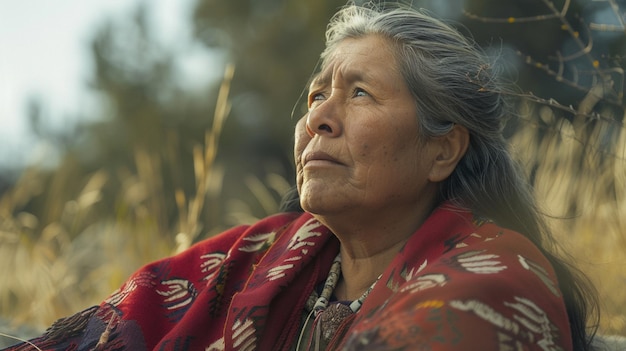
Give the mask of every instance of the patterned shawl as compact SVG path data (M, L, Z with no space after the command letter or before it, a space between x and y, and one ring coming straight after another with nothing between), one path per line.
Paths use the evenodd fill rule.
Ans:
M44 335L31 341L44 350L289 350L298 337L304 304L314 287L325 279L339 246L338 240L329 230L307 213L289 213L268 217L251 226L240 226L201 242L181 254L145 266L130 277L128 281L101 304L56 322ZM363 350L572 350L567 314L552 267L534 245L521 235L475 217L470 213L448 205L439 206L413 235L387 268L359 312L344 322L331 344L332 349ZM26 342L6 350L35 350Z

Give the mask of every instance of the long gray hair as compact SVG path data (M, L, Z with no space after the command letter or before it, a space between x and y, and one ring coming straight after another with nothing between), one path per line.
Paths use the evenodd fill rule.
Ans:
M502 132L506 117L511 114L506 98L487 57L473 42L445 23L410 7L395 6L384 8L373 5L358 6L349 4L332 17L326 33L326 48L321 57L321 67L343 39L379 35L389 40L398 65L415 100L421 136L427 138L447 134L455 124L465 126L470 134L470 144L466 153L451 176L441 185L440 197L488 218L502 226L520 232L534 242L551 262L557 274L568 312L575 350L588 350L594 331L586 333L586 323L591 311L597 311L594 295L585 277L572 266L554 254L552 249L553 239L542 216L538 210L529 184L509 153Z

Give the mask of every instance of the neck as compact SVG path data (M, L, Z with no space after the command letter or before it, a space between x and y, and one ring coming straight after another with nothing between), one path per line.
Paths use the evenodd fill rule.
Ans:
M360 257L356 256L342 244L341 249L342 260L341 267L341 276L334 293L339 300L353 300L357 299L377 280L394 258L407 240L403 240L371 256L365 257Z
M342 274L335 291L335 296L341 300L353 300L361 296L384 271L411 236L422 224L430 214L434 206L434 201L421 201L410 207L378 209L378 213L361 211L326 214L318 214L314 216L332 231L341 243L342 268Z

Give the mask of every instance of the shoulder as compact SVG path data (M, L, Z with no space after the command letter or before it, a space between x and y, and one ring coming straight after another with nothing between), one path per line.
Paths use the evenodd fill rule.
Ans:
M495 292L512 291L529 295L554 297L556 302L561 303L561 296L556 275L550 263L539 248L526 237L516 232L501 227L491 222L485 222L477 226L474 231L455 244L451 249L441 256L438 264L441 269L446 269L459 276L459 280L468 279L475 279L498 288ZM484 295L484 289L476 287Z
M303 214L291 213L284 213L265 218L251 225L238 226L196 243L188 249L170 257L164 258L145 265L133 273L125 283L103 302L116 308L137 311L137 305L162 305L164 298L180 306L180 299L187 301L186 305L190 305L200 293L209 286L208 282L224 284L227 274L230 281L245 279L250 269L259 261L263 254L286 229L298 223Z
M407 271L404 283L397 286L394 292L386 302L357 328L360 339L390 347L428 348L435 350L478 349L562 350L569 348L570 339L567 315L554 271L548 261L537 247L521 234L500 227L490 222L478 222L470 232L459 232L441 255L413 270Z
M524 236L518 233L498 226L490 221L477 225L473 232L463 237L451 248L425 269L420 275L440 274L446 277L445 283L438 295L445 299L448 306L460 312L469 312L479 318L489 305L495 311L512 318L520 313L532 310L545 316L549 316L561 324L566 316L564 304L556 275L550 263L537 246ZM416 277L417 282L421 279Z

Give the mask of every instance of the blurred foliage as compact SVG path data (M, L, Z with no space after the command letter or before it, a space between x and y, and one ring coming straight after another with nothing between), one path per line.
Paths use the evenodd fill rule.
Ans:
M225 71L224 80L191 89L177 77L175 52L159 43L148 17L150 8L147 1L126 18L110 18L98 28L90 47L94 67L89 85L101 99L100 109L84 122L65 132L46 131L36 100L30 107L30 118L38 135L46 136L63 151L57 168L26 169L17 183L6 189L0 199L0 264L8 274L0 275L0 314L15 323L44 327L56 319L100 301L141 264L166 256L233 225L251 221L277 211L279 199L293 183L292 127L304 113L302 95L323 47L324 31L329 18L345 1L254 0L196 0L190 19L195 39L211 50L222 53L229 67L206 66L206 70ZM626 297L624 293L626 252L626 134L624 130L624 61L626 57L625 5L613 0L598 1L496 0L415 0L411 3L449 20L499 59L497 66L519 89L511 93L519 112L505 130L515 152L536 187L538 197L553 221L558 237L597 284L603 304L602 332L626 335Z

